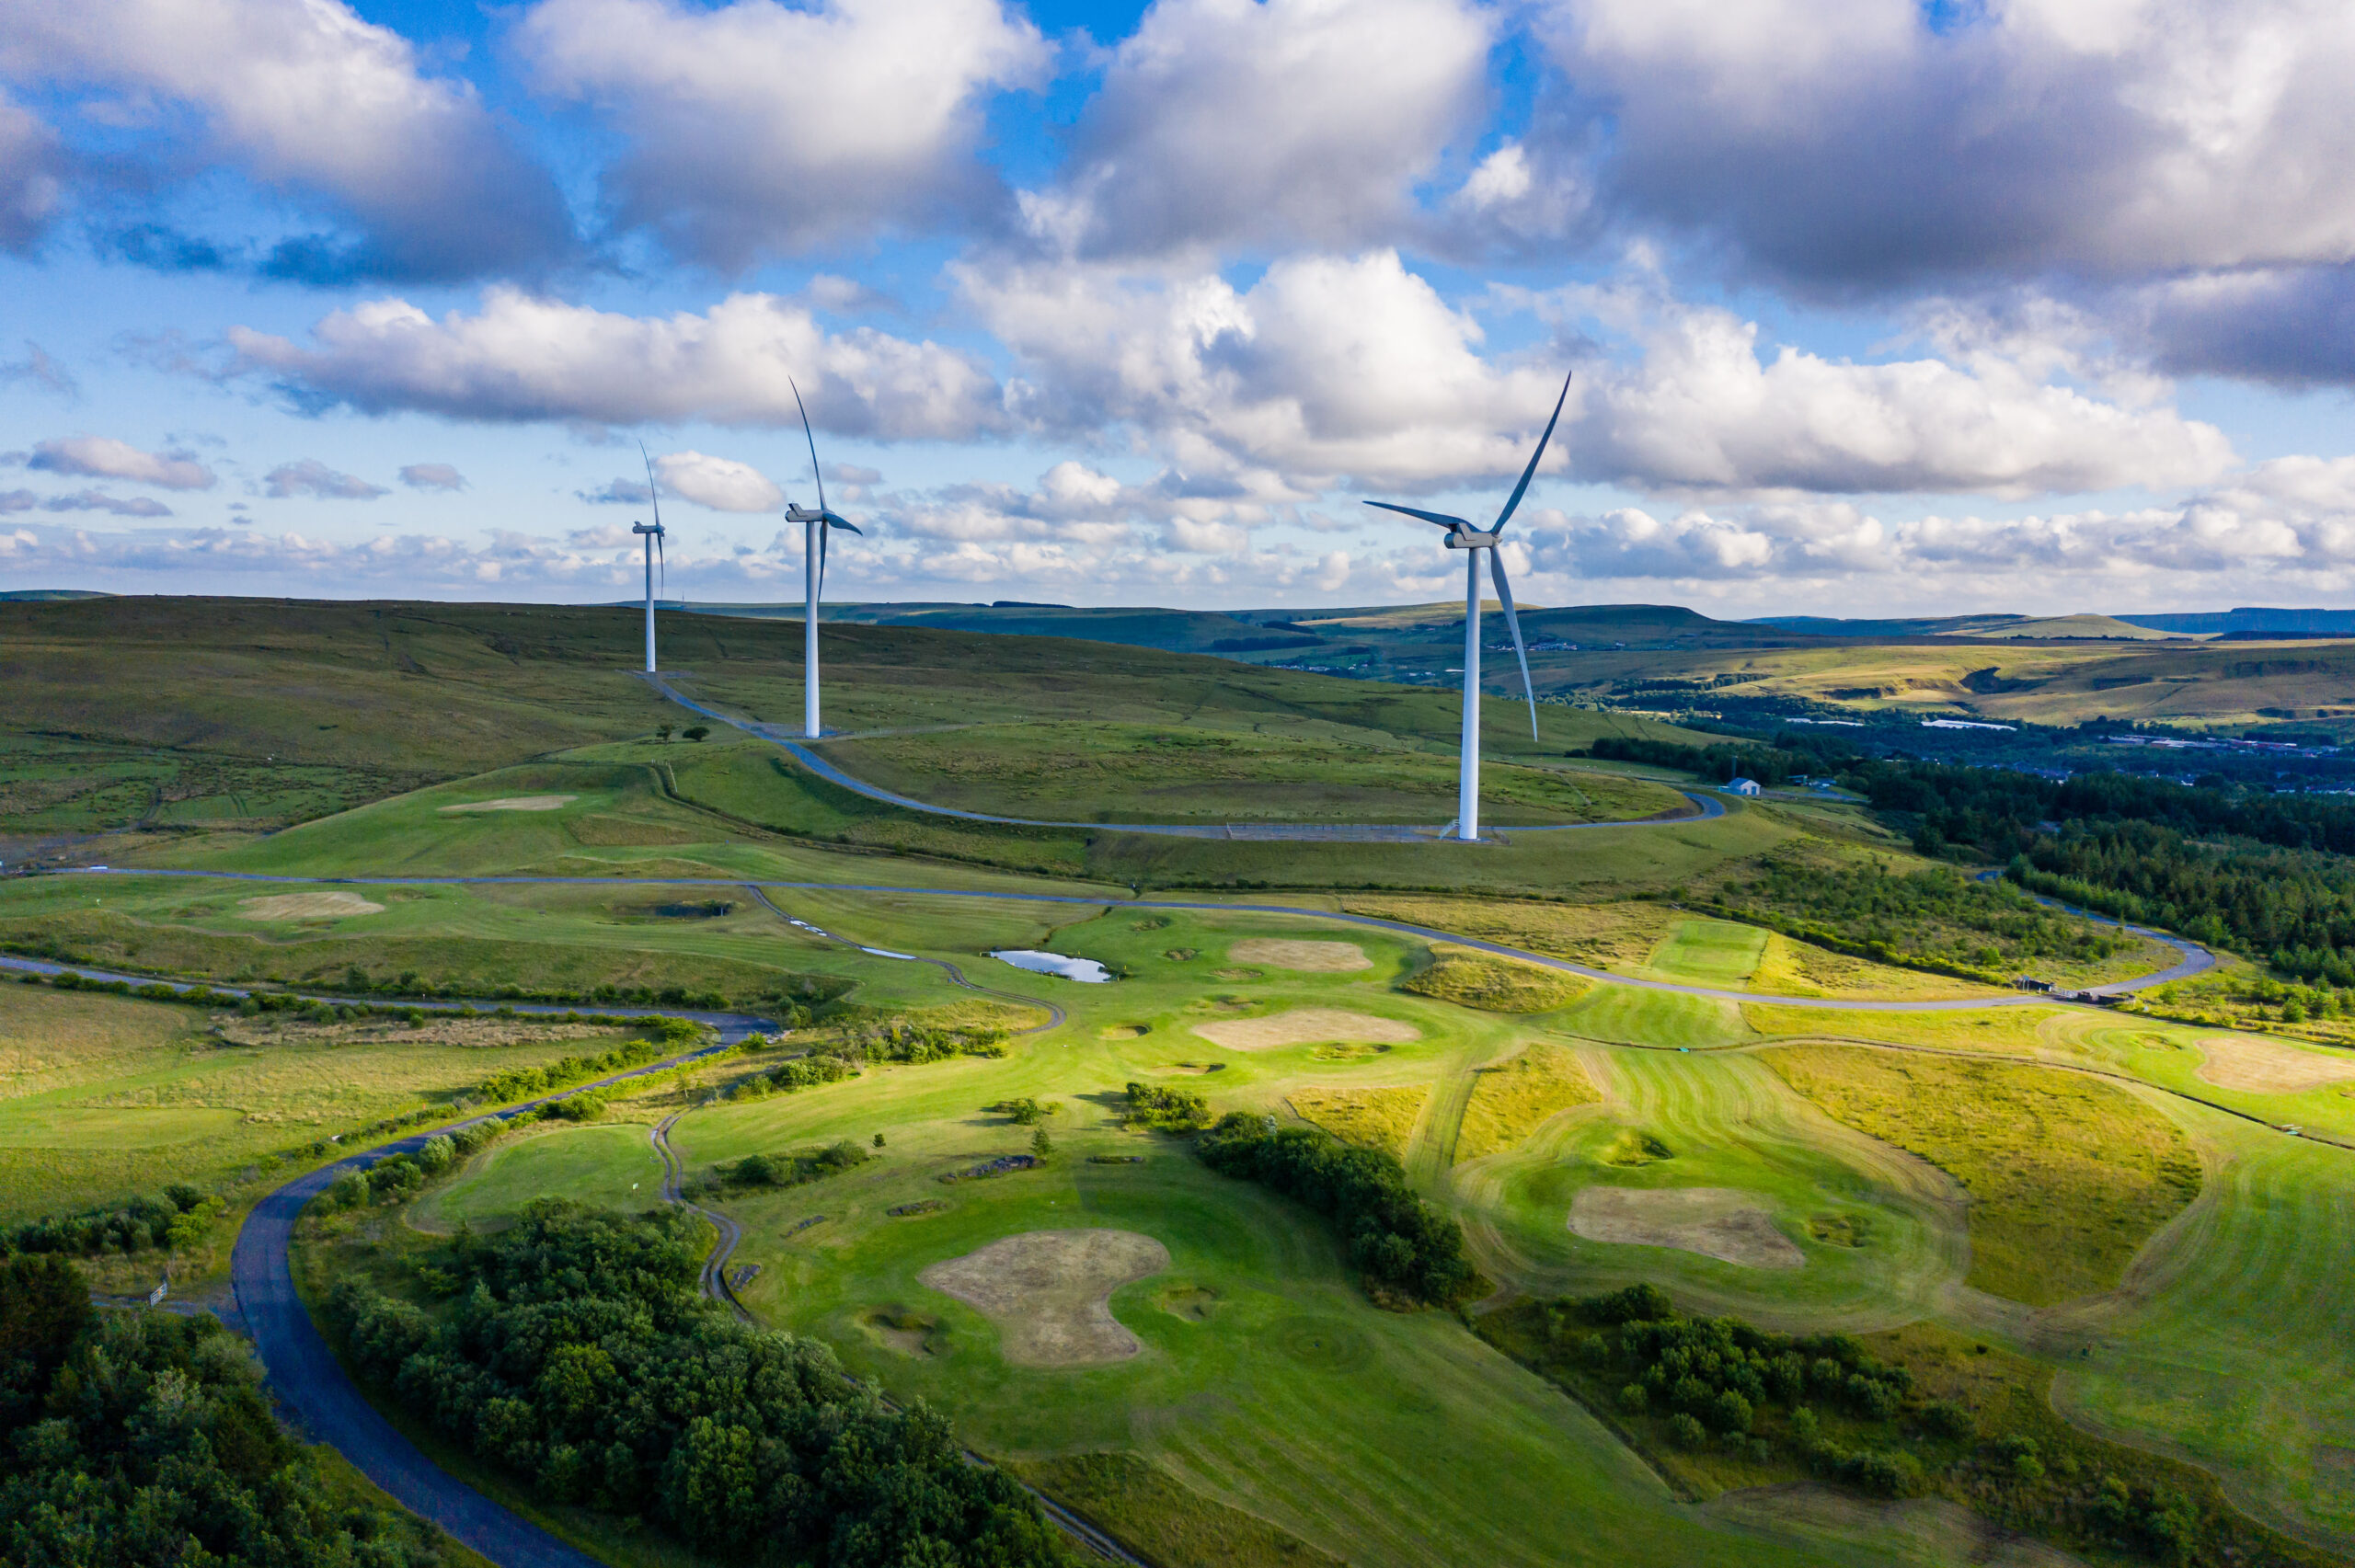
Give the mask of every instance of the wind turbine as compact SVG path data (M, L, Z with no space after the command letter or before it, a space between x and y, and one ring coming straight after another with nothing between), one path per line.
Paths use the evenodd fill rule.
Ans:
M813 436L797 384L788 377L806 431L820 502L814 510L788 502L786 516L789 522L798 521L805 526L805 738L814 739L821 737L819 671L818 617L821 601L827 533L838 528L857 535L861 531L827 508Z
M641 441L641 454L649 477L649 498L652 503L655 520L653 523L633 522L632 533L644 536L646 600L645 619L645 671L650 675L657 671L655 608L656 604L656 566L665 534L659 514L659 493L650 462Z
M1479 557L1482 551L1488 552L1490 574L1513 640L1530 710L1534 740L1537 738L1537 720L1525 649L1506 574L1498 553L1502 529L1523 498L1556 426L1571 381L1568 375L1536 449L1491 529L1482 532L1463 518L1375 500L1365 504L1421 520L1446 528L1445 547L1466 552L1466 608L1458 814L1454 837L1468 841L1478 838L1480 616Z

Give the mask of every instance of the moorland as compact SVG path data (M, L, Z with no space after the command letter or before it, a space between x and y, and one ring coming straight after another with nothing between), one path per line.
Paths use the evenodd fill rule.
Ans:
M827 627L830 761L916 800L1094 827L1025 827L927 816L831 784L758 734L684 709L628 670L635 622L625 611L155 601L5 605L6 860L0 946L14 963L223 989L177 1001L42 978L0 986L0 1210L29 1301L60 1257L110 1299L169 1274L173 1294L238 1321L230 1240L266 1193L393 1138L412 1150L324 1188L293 1231L293 1276L351 1377L442 1471L607 1562L720 1564L791 1548L816 1562L1049 1561L1040 1495L1155 1563L2331 1562L2355 1555L2346 1210L2355 1199L2355 1006L2330 914L2338 829L2228 782L2015 797L1982 778L1563 703L1488 709L1496 842L1152 837L1104 823L1438 824L1452 811L1454 699L1444 692L1162 649L921 624ZM666 614L666 679L705 708L755 727L798 715L798 624ZM2316 910L2294 943L2136 877L2202 853L2304 857ZM709 1039L612 1009L763 1017L738 1047L486 1124L478 1117ZM157 1340L136 1354L242 1388L218 1351ZM1728 747L1781 780L1750 800L1709 794ZM1103 984L1023 971L990 955L1025 949L1096 961ZM52 1323L58 1365L88 1370L103 1324ZM21 1440L9 1473L106 1462ZM2206 918L2207 969L2152 933ZM2134 895L2136 928L2075 910ZM2108 1005L2023 993L2022 973ZM464 1547L385 1536L415 1561Z

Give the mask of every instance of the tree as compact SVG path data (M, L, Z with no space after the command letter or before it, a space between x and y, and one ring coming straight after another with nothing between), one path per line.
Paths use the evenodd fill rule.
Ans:
M1053 1153L1053 1144L1045 1127L1040 1125L1034 1133L1031 1144L1032 1152L1038 1159L1044 1160Z

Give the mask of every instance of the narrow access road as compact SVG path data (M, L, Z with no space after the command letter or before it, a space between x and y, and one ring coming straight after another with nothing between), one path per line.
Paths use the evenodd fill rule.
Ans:
M2062 1004L2047 994L2028 993L1914 1001L1781 996L1628 976L1496 942L1380 917L1285 904L1112 898L865 884L761 880L763 888L925 897L956 899L1223 914L1273 914L1381 931L1457 945L1618 986L1733 1001L1844 1012L1936 1013L2009 1006ZM743 877L551 877L519 876L310 876L277 874L93 867L38 875L172 877L304 886L591 886L741 888L748 885ZM2193 956L2158 974L2093 988L2099 995L2123 995L2213 966L2213 955L2189 939L2152 933L2154 937Z
M1415 825L1307 824L1251 823L1210 825L1143 824L1020 818L940 806L894 793L851 775L787 732L787 727L738 718L710 708L679 692L661 675L640 672L640 677L662 696L688 710L775 745L817 776L869 799L929 815L997 825L1058 828L1220 841L1336 842L1450 842L1447 828ZM1622 820L1495 828L1483 842L1527 832L1560 832L1611 828L1678 826L1724 817L1725 804L1713 796L1679 790L1694 808L1693 812Z
M2173 948L2179 956L2179 962L2168 969L2125 982L2085 988L2089 994L2102 995L2122 994L2188 978L2214 968L2219 961L2213 952L2198 943L2154 929L2131 924L2115 917L2105 916L2043 895L2026 894L2038 904L2070 913L2097 923L2107 922L2125 931ZM1984 883L2001 879L2001 870L1982 871L1977 879Z
M296 1293L290 1255L293 1229L305 1205L347 1171L362 1170L396 1153L413 1152L438 1133L679 1066L736 1043L724 1037L721 1043L551 1094L491 1116L470 1117L411 1134L299 1176L264 1197L250 1213L234 1243L230 1266L232 1288L277 1402L311 1440L329 1444L395 1500L502 1568L604 1568L603 1564L441 1470L365 1399L339 1365Z

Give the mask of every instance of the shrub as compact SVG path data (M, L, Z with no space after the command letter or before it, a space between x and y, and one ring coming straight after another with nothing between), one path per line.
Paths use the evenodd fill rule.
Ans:
M1680 1413L1671 1418L1669 1425L1671 1438L1679 1447L1689 1450L1700 1448L1706 1443L1707 1433L1701 1423L1691 1414Z
M1976 1421L1970 1408L1957 1402L1941 1400L1933 1402L1924 1407L1922 1413L1924 1425L1933 1435L1951 1438L1966 1438L1976 1435Z
M1619 1408L1626 1413L1632 1415L1639 1415L1645 1413L1648 1402L1648 1397L1643 1384L1631 1382L1622 1388L1618 1396Z

